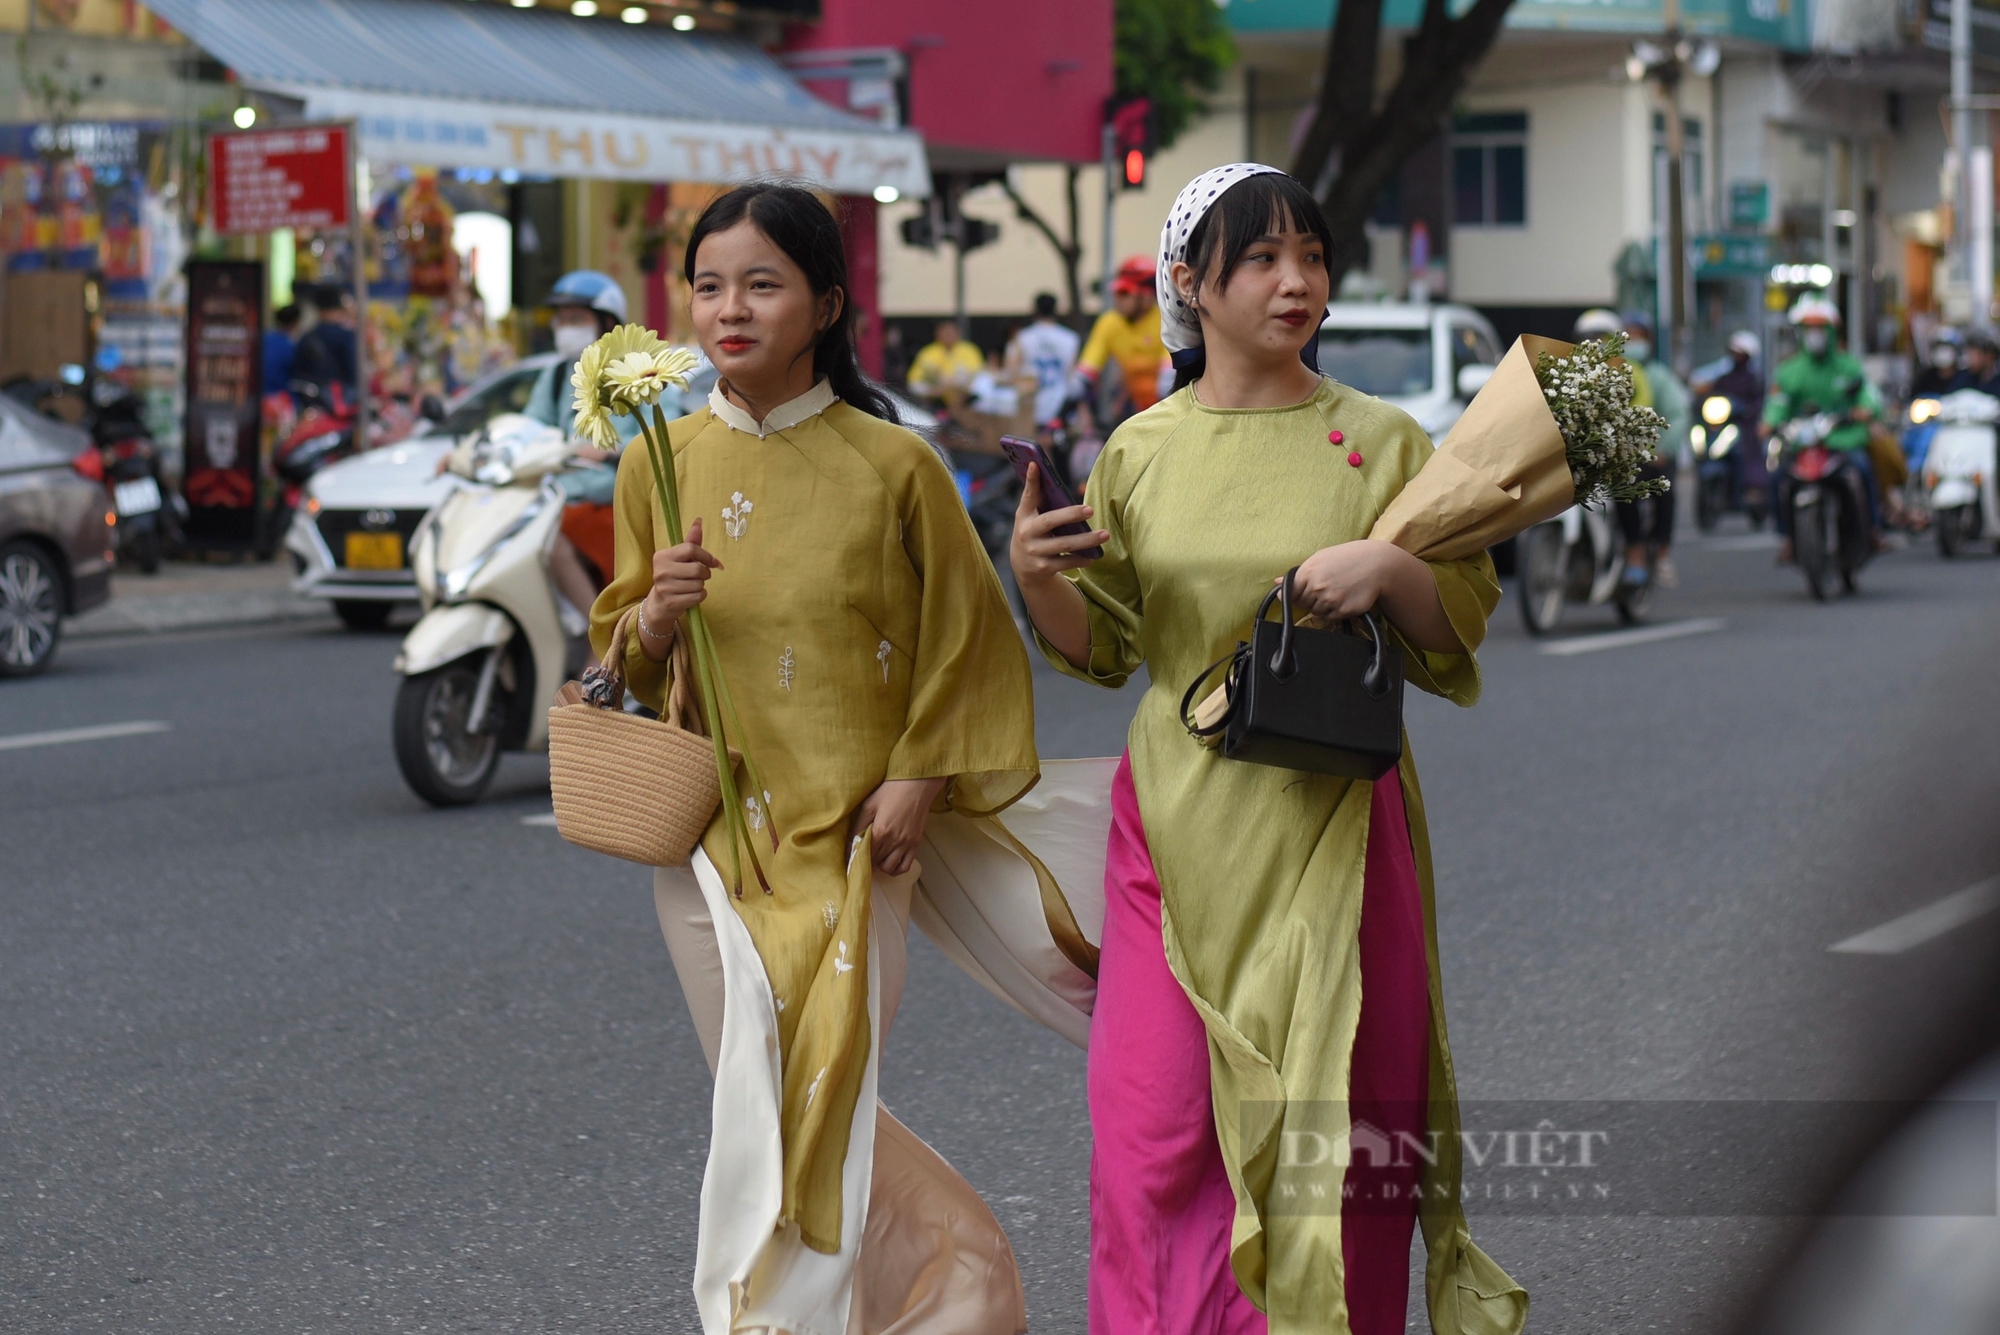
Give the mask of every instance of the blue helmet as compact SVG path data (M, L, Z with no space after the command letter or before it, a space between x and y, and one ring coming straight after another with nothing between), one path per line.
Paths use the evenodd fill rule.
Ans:
M629 317L625 293L616 281L600 271L577 270L566 274L553 285L546 304L556 307L582 307L607 315L616 323L625 323Z

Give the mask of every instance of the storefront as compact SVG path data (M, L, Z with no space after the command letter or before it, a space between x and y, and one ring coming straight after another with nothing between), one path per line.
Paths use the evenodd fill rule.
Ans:
M837 195L871 198L878 190L923 198L931 186L922 140L823 103L754 43L728 33L675 32L665 23L632 25L488 3L415 4L397 0L152 0L151 9L232 73L254 123L347 121L355 126L369 226L364 230L370 311L388 358L378 370L390 395L457 388L497 358L536 347L535 305L557 275L577 266L603 269L624 284L635 315L675 337L677 243L706 199L733 182L782 177ZM352 245L343 232L273 236L264 248L278 296L295 280L348 283Z

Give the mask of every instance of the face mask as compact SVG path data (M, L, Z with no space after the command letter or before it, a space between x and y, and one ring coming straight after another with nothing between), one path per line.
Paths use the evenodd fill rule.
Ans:
M1801 335L1801 344L1808 353L1815 356L1822 354L1828 349L1830 336L1829 331L1823 328L1806 328Z
M1950 371L1955 369L1957 364L1957 355L1955 350L1947 345L1934 350L1931 359L1933 366L1940 371Z
M1642 339L1629 339L1626 345L1624 355L1627 359L1642 362L1651 360L1652 346L1649 341Z
M554 349L559 355L568 358L577 357L595 341L597 336L592 326L563 324L555 326L553 331Z

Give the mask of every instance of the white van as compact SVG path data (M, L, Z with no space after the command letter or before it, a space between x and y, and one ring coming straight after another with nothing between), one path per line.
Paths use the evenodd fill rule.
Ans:
M1319 335L1319 368L1335 380L1385 400L1410 413L1436 443L1452 427L1497 364L1503 351L1491 323L1471 307L1449 304L1346 302L1331 305Z

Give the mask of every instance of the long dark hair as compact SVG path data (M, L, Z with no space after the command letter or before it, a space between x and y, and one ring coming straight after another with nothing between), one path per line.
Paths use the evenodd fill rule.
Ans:
M800 186L763 182L741 185L711 202L694 225L685 249L684 276L692 286L699 247L707 236L728 229L747 218L802 270L816 299L838 288L842 296L840 313L820 335L812 350L815 376L825 376L839 399L879 419L895 422L898 416L887 397L865 377L859 364L854 341L855 304L850 290L843 239L838 221L814 193Z
M1299 231L1315 234L1327 256L1333 253L1333 238L1319 205L1304 185L1288 174L1269 171L1242 179L1222 193L1190 232L1185 261L1194 273L1196 293L1213 273L1215 290L1223 291L1253 243L1272 232ZM1206 363L1203 349L1196 347L1174 354L1175 392L1199 378ZM1318 327L1301 352L1301 359L1310 368L1317 371Z

